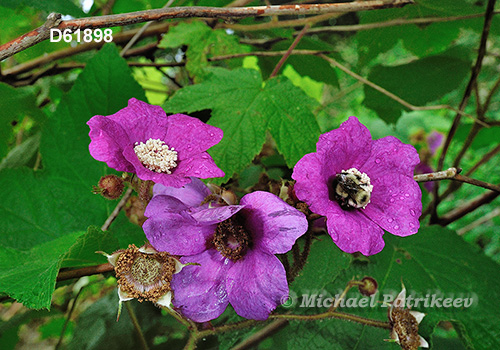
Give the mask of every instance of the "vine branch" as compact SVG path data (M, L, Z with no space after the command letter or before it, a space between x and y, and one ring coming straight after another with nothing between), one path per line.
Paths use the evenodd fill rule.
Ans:
M369 0L346 3L285 5L223 8L211 7L177 7L157 9L121 14L92 17L61 21L61 15L53 13L49 15L45 24L38 28L25 34L20 37L0 46L0 61L38 43L49 39L51 29L68 30L72 32L89 28L93 29L118 26L122 26L145 22L176 18L210 18L227 19L268 16L291 15L313 15L329 13L365 11L380 9L401 7L415 2L412 0Z
M468 117L472 119L476 122L486 127L489 127L489 125L471 115L466 113L461 110L458 110L448 105L420 106L416 106L404 100L398 96L382 87L355 73L350 70L332 58L327 56L323 54L318 55L324 59L332 65L338 68L347 74L378 91L388 97L399 103L405 107L413 111L433 110L446 109L453 111L462 116L463 115Z

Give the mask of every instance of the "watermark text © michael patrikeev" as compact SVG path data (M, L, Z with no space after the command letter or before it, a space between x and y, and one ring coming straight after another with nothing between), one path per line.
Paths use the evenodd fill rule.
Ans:
M409 308L468 308L478 303L478 296L474 293L444 293L440 291L429 291L424 294L412 292L407 294L404 307ZM305 291L299 294L291 290L288 299L281 305L289 308L293 307L310 308L328 308L334 305L335 301L339 300L342 290L335 294L330 293L325 290L319 291ZM397 295L397 291L389 291L382 293L380 291L370 296L355 295L355 296L350 295L340 299L338 307L343 308L361 308L388 307Z

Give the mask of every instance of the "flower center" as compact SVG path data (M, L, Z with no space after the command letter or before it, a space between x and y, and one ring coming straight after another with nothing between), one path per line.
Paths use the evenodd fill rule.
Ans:
M236 215L218 224L216 230L214 237L212 241L218 251L225 257L235 261L239 260L244 257L247 249L252 244L251 236L240 223L238 219L238 213Z
M138 282L143 285L150 285L154 283L161 275L161 266L160 262L153 257L146 255L139 255L132 264L131 269L131 274L134 279Z
M116 275L121 291L133 298L137 298L139 301L148 300L155 302L160 298L170 291L170 282L175 271L175 261L167 252L159 252L151 254L140 252L138 248L134 245L130 245L118 258L115 268Z
M392 331L396 333L400 344L402 349L417 349L420 345L420 338L418 334L418 322L408 309L404 309L399 307L395 307L391 312L390 324L392 328Z
M178 154L173 147L171 148L159 139L155 139L149 138L146 143L140 142L135 142L134 150L138 158L144 166L150 170L157 172L171 174L171 169L177 167Z
M330 195L330 199L337 201L343 209L347 210L352 209L364 209L370 201L372 191L374 186L370 184L370 179L367 174L361 172L355 168L349 168L351 169L341 171L341 173L336 175L331 182Z

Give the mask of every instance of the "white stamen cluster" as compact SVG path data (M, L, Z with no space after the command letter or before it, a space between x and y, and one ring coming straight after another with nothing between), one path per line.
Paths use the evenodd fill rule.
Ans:
M171 169L175 168L177 165L178 154L173 147L171 148L162 141L158 139L149 138L146 143L140 142L135 142L134 150L138 158L145 167L153 171L163 173L171 174Z
M342 173L350 173L354 175L358 175L361 178L359 186L363 188L363 189L371 194L373 190L373 185L371 185L370 179L366 173L361 173L358 169L354 168L351 168L347 170L343 170Z

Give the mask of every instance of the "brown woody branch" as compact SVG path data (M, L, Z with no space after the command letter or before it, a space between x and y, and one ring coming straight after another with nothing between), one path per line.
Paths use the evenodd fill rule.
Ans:
M97 274L113 271L114 267L109 263L99 265L91 266L80 268L69 270L60 271L57 277L57 282L62 281Z
M89 28L93 29L118 26L122 26L145 22L176 18L209 18L228 19L252 17L286 15L311 15L341 12L354 12L399 7L414 3L413 0L369 0L346 3L286 5L276 6L239 7L229 8L203 7L181 7L165 8L121 14L76 19L61 21L59 14L50 14L45 24L38 28L5 44L0 46L0 61L40 42L50 38L50 30L56 28L63 31L68 29L72 32Z
M445 226L459 219L482 206L491 202L500 195L500 192L495 192L491 191L483 194L477 197L466 203L462 206L456 209L437 219L435 223L436 223L442 226Z
M15 67L3 70L3 75L8 77L18 75L24 73L48 63L53 62L57 60L75 55L79 53L88 51L94 49L98 49L104 45L104 42L91 42L77 45L77 46L59 50L15 66ZM159 35L167 31L170 24L168 23L151 26L143 33L143 37ZM127 42L141 29L136 29L113 35L113 42L117 44Z

